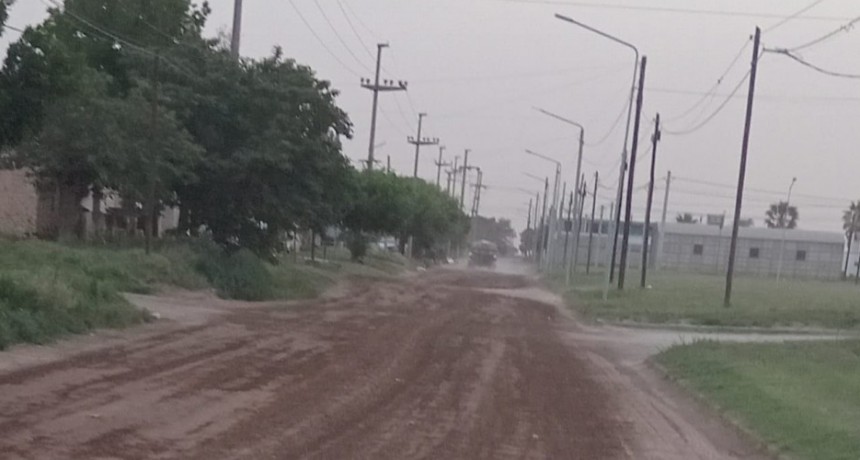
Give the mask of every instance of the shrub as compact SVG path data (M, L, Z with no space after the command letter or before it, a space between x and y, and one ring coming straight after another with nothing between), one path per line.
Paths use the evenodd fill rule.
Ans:
M368 248L368 240L365 235L359 232L349 232L346 236L346 244L353 260L360 260L366 256Z
M198 268L218 291L218 295L227 298L254 301L264 300L272 298L274 290L274 280L265 263L252 252L246 249L227 254L221 251L208 251L202 254L198 262Z

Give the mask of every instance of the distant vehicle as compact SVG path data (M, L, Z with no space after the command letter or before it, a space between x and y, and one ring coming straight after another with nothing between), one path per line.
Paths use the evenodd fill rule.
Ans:
M494 267L496 263L498 253L498 249L497 245L489 241L481 240L471 244L468 266Z

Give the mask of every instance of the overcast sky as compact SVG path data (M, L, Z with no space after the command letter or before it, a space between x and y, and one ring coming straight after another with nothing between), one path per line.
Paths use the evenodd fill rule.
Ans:
M749 40L757 24L767 30L762 39L766 47L793 47L835 30L860 14L860 2L853 0L619 0L615 1L392 0L245 0L242 55L261 58L279 44L295 60L309 65L342 92L338 100L356 126L354 138L345 142L345 154L356 161L367 157L372 94L360 87L360 77L371 78L376 42L388 42L391 46L383 55L384 78L409 81L409 92L381 94L377 158L389 156L398 173L411 175L415 149L405 139L416 132L417 112L427 112L423 135L442 139L448 162L468 148L472 150L470 161L484 170L483 215L512 218L519 231L525 226L529 196L510 188L537 190L543 186L522 173L551 176L555 166L523 153L528 148L563 161L563 179L574 182L577 130L536 112L531 107L541 107L586 125L586 143L596 143L610 133L600 145L586 147L584 170L591 188L595 170L601 174L597 205L610 206L624 134L624 119L610 131L625 106L632 75L633 56L631 50L554 18L554 12L568 15L633 43L648 57L642 125L644 143L636 170L634 219L642 220L648 178L651 122L659 111L668 130L680 131L693 127L717 109L749 69L751 46L747 47L710 98L702 99ZM797 177L792 203L799 207L801 229L840 230L841 212L851 199L860 199L860 80L824 76L777 54L765 54L760 67L743 214L761 226L766 208ZM743 84L721 113L699 130L681 137L665 133L658 149L657 180L671 170L675 177L669 204L670 218L681 211L699 214L733 212L734 191L729 187L737 181L747 85ZM860 74L860 30L838 35L801 53L804 59L829 70ZM8 23L20 28L43 20L47 6L42 0L17 0ZM211 0L210 35L228 30L232 17L232 0ZM435 182L436 147L422 148L419 175ZM660 218L664 186L655 191L655 211ZM787 23L781 20L815 3L814 7ZM4 48L19 35L8 30L1 43Z

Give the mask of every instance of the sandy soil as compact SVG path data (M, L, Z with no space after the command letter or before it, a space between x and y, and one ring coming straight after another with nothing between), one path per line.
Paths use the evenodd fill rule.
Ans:
M204 295L175 295L168 298L132 297L165 318L156 325L71 340L52 347L21 347L0 355L0 457L12 459L482 459L710 459L761 458L745 440L678 393L645 365L646 354L634 339L611 341L612 329L584 328L555 305L556 299L523 276L449 270L435 271L398 281L361 281L337 291L344 295L303 303L258 306L220 301Z

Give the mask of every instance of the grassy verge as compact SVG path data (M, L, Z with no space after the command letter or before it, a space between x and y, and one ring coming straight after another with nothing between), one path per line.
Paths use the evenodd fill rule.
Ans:
M685 386L703 396L729 417L790 458L817 460L856 459L860 453L860 341L774 344L722 344L703 342L671 348L657 357L658 361Z
M852 329L860 328L860 288L851 283L798 280L788 280L777 285L774 279L742 277L736 278L734 288L733 307L723 308L724 277L718 276L660 272L648 276L649 289L639 289L639 272L630 272L628 276L628 289L622 292L612 288L606 301L602 299L603 274L576 275L572 287L566 288L560 276L547 277L548 283L565 297L570 305L588 318L610 321L733 327L802 327Z
M407 261L398 255L376 252L368 254L364 264L351 262L344 251L332 251L328 260L310 263L303 257L285 257L276 264L267 264L246 250L227 255L218 248L200 241L163 243L149 256L136 247L99 247L83 245L67 245L38 241L10 241L0 239L0 350L18 342L45 343L64 335L84 332L103 327L123 327L144 322L149 318L148 313L137 310L124 299L120 292L152 293L162 286L174 286L189 289L214 289L221 297L248 300L283 300L313 298L346 275L386 276L404 270Z

